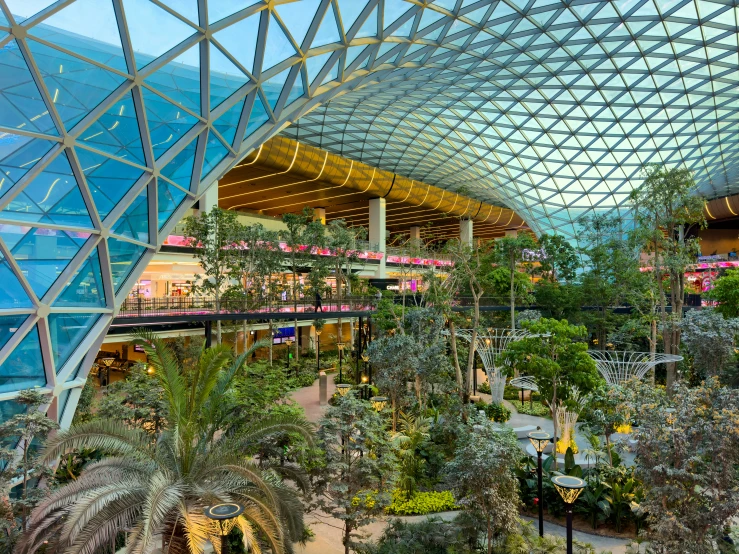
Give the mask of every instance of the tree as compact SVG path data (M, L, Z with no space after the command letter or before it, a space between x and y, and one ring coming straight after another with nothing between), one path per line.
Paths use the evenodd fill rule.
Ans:
M42 442L59 426L46 415L46 409L51 401L51 396L34 389L20 391L15 401L22 410L0 425L0 436L3 446L0 452L0 491L4 512L0 527L4 532L2 541L10 552L19 532L24 532L30 528L29 516L31 509L39 503L45 495L45 491L32 483L50 475L49 465L36 461L35 451L38 443ZM13 485L21 488L15 499L10 500L10 490Z
M216 206L209 212L185 218L185 234L188 238L188 246L192 247L203 271L196 279L193 292L202 292L215 295L215 313L221 313L221 297L231 278L230 273L233 263L233 247L237 237L238 224L236 212L221 209ZM222 332L221 321L217 320L217 343L222 344Z
M101 546L111 544L121 529L131 529L127 541L128 552L138 553L150 551L154 535L162 535L162 549L174 554L202 554L207 540L216 541L221 532L218 525L204 516L203 508L220 502L237 501L247 508L233 523L241 530L246 549L263 541L275 553L291 552L291 543L303 535L302 510L294 489L283 484L279 477L282 467L261 465L243 455L257 440L275 433L298 432L311 442L311 426L295 416L262 418L236 433L227 426L227 420L231 381L244 365L248 352L234 359L223 345L204 350L193 373L187 377L164 341L142 332L135 343L143 345L163 391L169 416L166 426L154 440L145 430L130 427L120 421L96 420L61 432L48 440L40 456L40 462L49 463L68 451L89 448L99 449L107 453L104 458L85 467L78 479L54 491L34 510L19 549L19 554L31 554L47 542L50 551L78 554L96 551Z
M524 260L526 251L531 251L536 248L536 241L527 233L521 233L514 237L510 236L506 236L496 240L494 244L494 259L499 265L507 270L509 276L510 312L511 329L515 330L515 307L516 295L515 278L518 271L518 264Z
M718 303L716 310L724 316L731 318L739 317L739 269L728 269L725 273L714 282L714 288L710 290L707 296Z
M683 552L702 554L720 552L716 545L721 543L725 528L739 513L739 473L735 470L739 465L739 451L736 447L737 431L739 427L739 391L721 387L716 379L710 378L700 387L689 389L677 383L673 392L674 414L668 415L663 408L650 403L641 405L638 414L641 426L636 435L636 452L637 476L644 481L646 495L639 509L646 514L649 525L647 536L653 552L660 554Z
M533 377L542 396L548 398L554 427L554 436L558 437L557 420L555 410L559 399L567 401L574 386L585 395L603 382L597 370L595 362L587 353L587 343L583 341L587 331L585 327L572 325L565 320L558 320L543 318L537 321L523 323L523 327L535 335L511 342L502 356L509 368L516 368L520 373Z
M446 466L445 471L459 504L485 521L487 553L491 554L496 542L502 541L517 528L519 503L518 482L513 470L520 455L520 448L513 431L503 432L495 428L487 418L479 418L470 421L473 425L459 438L453 460Z
M630 198L634 206L635 221L639 229L643 251L652 255L653 274L657 284L664 353L679 354L681 335L680 321L682 317L685 289L685 271L688 264L693 263L700 250L699 238L689 236L693 227L705 228L706 222L703 214L704 200L698 193L692 170L681 167L666 168L658 164L650 164L643 167L644 184L631 193ZM674 385L677 378L676 362L667 364L667 386L668 392ZM666 273L670 290L664 291L663 277ZM669 295L670 315L667 314L666 296Z
M734 349L736 340L736 336L739 331L739 319L726 319L719 313L711 309L689 310L681 323L683 343L693 358L693 365L697 372L699 381L711 376L718 376L728 363L736 358Z
M544 234L539 237L539 243L541 251L540 261L540 270L547 280L554 282L564 281L569 283L575 278L577 270L580 266L580 260L576 250L564 236L555 234Z
M406 384L414 379L417 366L419 350L415 339L409 335L399 334L395 334L374 340L369 346L367 351L375 373L375 383L381 391L386 392L390 398L392 417L392 431L396 432L398 412L402 408L401 402L406 393Z
M318 472L316 487L316 506L323 512L343 522L342 543L346 554L352 549L359 529L373 521L391 501L389 490L391 490L395 458L386 434L382 418L369 403L359 400L350 394L339 398L336 405L329 407L321 421L318 433L320 447L324 450L326 466Z

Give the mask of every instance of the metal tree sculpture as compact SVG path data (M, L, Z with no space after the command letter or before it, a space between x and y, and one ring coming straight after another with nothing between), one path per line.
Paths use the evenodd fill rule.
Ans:
M641 379L658 364L676 362L683 360L683 356L661 353L618 351L612 351L588 350L588 354L595 360L597 368L608 384L616 385L635 378Z

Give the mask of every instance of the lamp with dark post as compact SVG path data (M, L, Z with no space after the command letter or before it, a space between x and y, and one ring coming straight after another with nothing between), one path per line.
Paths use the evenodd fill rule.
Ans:
M100 377L100 381L101 387L106 386L110 384L110 368L116 359L111 357L106 357L101 360L105 367L105 371L104 375L105 377L105 381L104 385L103 383L102 373Z
M323 330L316 327L315 330L316 337L317 343L316 353L317 363L317 372L320 372L320 336Z
M530 441L537 453L538 497L539 525L539 536L543 538L544 532L543 507L543 494L542 471L542 454L547 445L551 442L552 438L550 434L544 431L539 430L528 433L528 437Z
M347 384L340 383L336 385L336 389L340 396L342 397L346 396L351 389L351 385Z
M343 382L343 372L342 374L343 366L343 350L345 345L343 342L339 341L335 343L339 352L339 383Z
M227 532L224 526L226 522L239 516L244 512L245 507L236 503L224 503L206 507L204 511L205 516L214 521L218 521L221 533L221 554L229 554L229 546L227 540Z
M290 339L285 339L285 343L287 347L286 351L287 359L287 372L289 376L290 368L290 357L291 353L290 351L291 347L294 342L294 340ZM298 376L298 369L299 365L296 365L296 379Z
M587 486L584 480L577 477L565 475L558 475L552 478L552 482L565 503L566 508L567 526L567 554L573 554L572 533L573 505L576 500L582 491Z
M382 396L374 396L369 399L373 407L378 413L382 411L385 407L389 398Z

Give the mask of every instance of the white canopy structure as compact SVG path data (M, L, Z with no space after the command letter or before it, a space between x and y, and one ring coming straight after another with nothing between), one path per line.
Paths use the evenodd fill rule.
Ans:
M595 360L597 368L609 385L616 385L634 378L642 379L652 368L659 364L677 362L683 360L683 356L661 353L601 350L589 350L588 354Z

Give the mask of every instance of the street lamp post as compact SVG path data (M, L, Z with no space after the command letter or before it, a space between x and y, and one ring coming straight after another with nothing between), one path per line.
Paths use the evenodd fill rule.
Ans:
M537 453L538 497L539 525L539 536L543 538L544 532L543 507L542 459L543 451L552 439L551 435L544 431L540 431L529 432L528 437L530 441Z
M378 413L382 411L385 407L389 398L382 396L374 396L369 399L373 407Z
M368 378L366 375L362 375L361 380L362 388L361 390L360 397L363 401L365 398L369 398L368 389Z
M320 336L323 330L316 328L315 331L317 343L316 353L317 363L317 372L320 372Z
M290 351L291 347L294 342L292 339L285 339L285 343L287 347L286 351L287 359L287 372L289 376L290 370ZM296 366L296 379L298 376L298 366Z
M336 345L339 351L339 382L342 383L343 381L343 351L345 344L340 341L336 343Z
M565 503L566 507L567 527L567 554L573 554L572 533L573 505L576 500L582 491L587 486L584 480L577 477L565 475L559 475L552 478L552 482Z
M347 395L347 394L351 389L351 385L347 384L340 383L336 385L336 389L340 396L343 397Z
M224 503L206 507L204 511L205 516L214 521L218 521L221 533L221 554L229 554L229 549L227 539L227 530L223 527L226 522L239 516L244 512L245 507L236 503Z
M101 374L100 379L101 388L103 386L108 386L110 381L110 368L115 360L115 358L110 357L106 357L101 360L105 367L105 371L104 376L105 374L104 384Z

